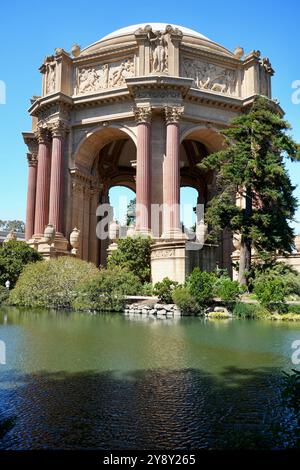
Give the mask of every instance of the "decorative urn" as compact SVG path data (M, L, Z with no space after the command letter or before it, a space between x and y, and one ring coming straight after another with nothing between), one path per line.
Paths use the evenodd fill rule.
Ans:
M241 235L236 233L235 235L234 233L233 240L233 245L235 249L235 251L239 251L241 247Z
M135 234L135 227L134 225L130 225L127 229L126 236L129 237L133 237Z
M295 246L298 253L300 252L300 232L295 238Z
M71 233L70 236L70 244L72 247L71 253L74 255L76 255L79 247L79 244L80 230L75 227Z
M196 224L196 239L198 243L204 244L207 238L208 234L208 226L202 221Z
M53 243L55 237L56 231L54 225L50 224L49 224L45 227L44 234L44 240L48 245L52 245L50 244Z
M75 58L79 56L81 51L81 47L77 44L74 44L71 49L71 52L72 54Z
M238 46L239 47L236 47L234 51L234 55L239 59L241 59L243 57L244 53L244 49L242 47Z
M17 240L17 238L16 234L12 229L7 235L5 240L3 241L6 242L13 241Z
M114 220L110 223L109 228L109 239L114 242L119 238L120 227L117 221L115 220Z

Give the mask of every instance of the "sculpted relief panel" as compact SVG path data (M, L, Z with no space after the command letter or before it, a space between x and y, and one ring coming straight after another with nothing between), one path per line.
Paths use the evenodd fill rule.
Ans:
M111 88L124 86L125 82L125 79L134 76L135 70L133 59L125 59L127 60L106 64L101 64L90 67L82 67L77 69L77 77L76 94L82 94L99 91Z
M195 87L201 89L214 91L220 93L235 95L236 93L237 72L235 70L229 69L216 65L207 63L198 59L192 60L194 59L184 58L181 64L181 70L180 75L184 77L193 78Z

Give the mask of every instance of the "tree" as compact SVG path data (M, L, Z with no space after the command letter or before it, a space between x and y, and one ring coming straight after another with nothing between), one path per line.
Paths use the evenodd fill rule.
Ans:
M232 120L230 127L221 132L225 137L225 147L220 151L205 157L200 166L217 170L217 194L210 202L206 215L206 219L216 233L228 227L232 232L240 234L241 240L239 268L239 282L247 285L247 274L251 266L251 251L254 247L259 257L268 254L285 254L293 250L294 238L294 233L289 224L293 219L297 206L297 202L293 194L294 187L291 183L285 164L285 158L295 161L299 159L299 148L292 138L286 133L291 127L282 117L272 101L262 97L258 97L250 108L242 115ZM244 203L242 208L236 205L236 197L240 197Z
M132 199L131 199L127 207L127 226L130 226L135 224L135 218L136 202L136 198Z
M117 249L113 251L108 260L108 267L120 266L126 269L138 277L142 283L150 281L150 264L151 242L151 238L138 236L136 237L129 237L118 240L118 245Z
M3 244L0 248L0 285L4 285L7 280L9 280L12 288L16 282L24 267L29 263L35 262L41 260L42 258L41 254L34 249L30 247L27 243L19 241L10 241Z
M23 234L25 231L25 224L23 221L17 220L11 220L3 221L5 220L0 220L0 226L1 230L10 231L22 232Z

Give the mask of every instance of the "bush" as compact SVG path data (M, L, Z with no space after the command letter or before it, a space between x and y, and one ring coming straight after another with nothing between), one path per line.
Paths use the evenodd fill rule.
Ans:
M154 295L158 296L160 300L164 303L169 304L173 302L172 295L173 290L179 285L176 281L173 281L168 278L164 278L161 282L159 282L154 285L154 289L153 291Z
M195 299L200 307L204 307L211 304L213 300L214 294L214 287L217 279L215 273L205 272L201 272L200 268L195 268L188 278L186 284L187 288L190 293Z
M0 286L0 306L3 302L7 301L7 300L9 296L9 291L6 287L2 286Z
M289 304L288 307L288 312L296 314L300 314L300 304Z
M124 268L131 272L140 279L141 283L150 282L150 263L151 245L152 241L148 236L147 238L139 236L137 237L129 237L118 240L117 249L113 251L108 260L108 267L114 267L116 266Z
M4 286L6 281L9 280L11 288L14 286L21 273L23 269L27 264L42 260L42 256L34 249L30 247L27 243L18 241L10 241L3 244L0 248L0 285Z
M42 261L26 266L19 278L15 287L10 293L9 303L15 305L34 307L57 308L70 308L76 294L76 289L79 284L96 276L98 271L95 265L78 259L66 256L47 261Z
M183 313L196 313L198 309L198 307L197 303L195 299L190 293L187 288L182 286L179 286L174 289L172 293L172 297L173 301Z
M250 304L242 302L237 302L234 307L232 314L238 318L247 319L256 319L265 317L269 315L269 313L259 305L257 304Z
M142 287L142 295L147 296L152 296L153 294L153 288L154 288L152 284L153 283L144 283Z
M133 273L119 267L113 267L115 268L101 269L94 278L85 282L78 286L75 299L72 303L72 308L79 310L106 311L120 311L124 308L126 295L135 295L140 293L142 288L140 281Z
M243 289L237 281L232 281L230 278L224 277L220 279L215 288L215 295L221 299L225 305L227 307L231 309L233 308L235 304L240 298L243 292Z
M287 307L285 303L286 291L285 285L281 278L269 278L266 276L261 275L255 280L254 285L254 292L257 298L262 306L270 311L278 310L279 312L283 312L287 310Z

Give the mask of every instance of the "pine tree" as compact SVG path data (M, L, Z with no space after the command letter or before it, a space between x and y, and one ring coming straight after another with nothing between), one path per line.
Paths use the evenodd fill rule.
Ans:
M285 254L293 250L294 238L294 232L289 224L293 220L297 205L297 201L293 194L295 188L291 183L285 164L286 157L293 161L300 159L299 147L287 132L291 127L282 117L275 106L274 102L262 97L258 97L247 111L242 115L232 120L230 127L222 131L225 138L225 146L221 151L207 156L200 165L203 168L216 169L217 192L214 198L210 201L206 215L207 222L211 225L214 233L226 228L240 235L241 244L239 266L239 283L247 284L247 274L251 266L251 249L255 249L258 255L263 257L266 253L271 254ZM236 203L237 197L244 201L241 208Z

